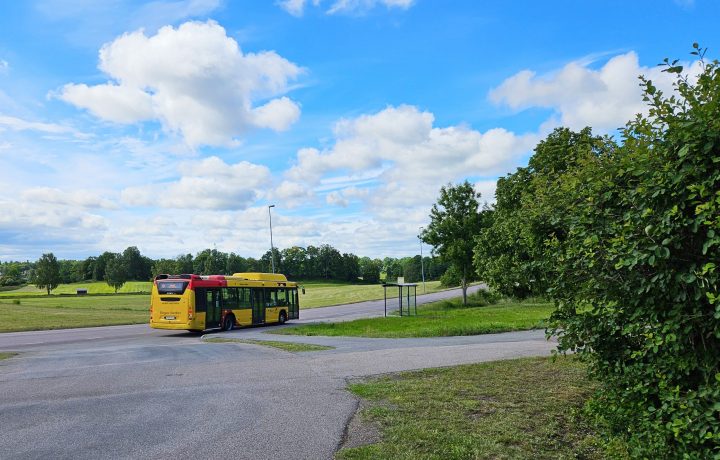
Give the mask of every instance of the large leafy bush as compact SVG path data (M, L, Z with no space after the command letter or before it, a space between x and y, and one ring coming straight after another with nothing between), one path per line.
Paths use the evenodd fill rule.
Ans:
M564 208L561 227L567 231L545 240L549 256L542 261L553 274L549 291L559 304L551 331L560 336L560 349L577 351L587 362L602 386L591 407L615 434L627 439L633 456L653 458L720 458L720 295L717 290L720 259L720 69L717 61L703 63L701 76L686 78L681 66L667 61L666 71L677 74L674 95L664 95L649 81L643 80L645 97L650 107L649 116L639 116L623 129L623 146L607 154L585 157L546 193ZM703 54L695 44L695 54Z

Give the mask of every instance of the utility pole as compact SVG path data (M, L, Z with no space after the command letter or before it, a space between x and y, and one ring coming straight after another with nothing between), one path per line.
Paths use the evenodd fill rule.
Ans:
M424 227L419 227L420 234L418 236L420 243L421 266L422 279L423 285L423 292L425 295L426 291L426 288L424 270L423 249L422 240L420 235L422 234L423 228Z
M273 238L272 235L272 223L271 208L275 207L275 205L273 204L268 206L268 210L270 222L270 232L271 254L271 263L272 271L273 275L275 273L274 256Z

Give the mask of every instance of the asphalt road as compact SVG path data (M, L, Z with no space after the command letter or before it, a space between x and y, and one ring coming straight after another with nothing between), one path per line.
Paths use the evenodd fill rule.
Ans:
M4 434L0 438L0 458L75 458L164 458L319 459L332 458L358 401L344 389L348 378L388 372L509 358L548 354L555 344L546 341L541 330L484 336L423 339L385 339L267 336L272 327L243 329L212 335L307 342L335 346L335 350L307 353L294 353L248 344L203 342L200 336L187 333L151 331L146 325L87 329L78 339L78 330L0 335L0 349L14 348L22 354L0 362L0 417ZM303 321L325 319L347 308L355 314L378 314L377 305L354 305L302 311Z

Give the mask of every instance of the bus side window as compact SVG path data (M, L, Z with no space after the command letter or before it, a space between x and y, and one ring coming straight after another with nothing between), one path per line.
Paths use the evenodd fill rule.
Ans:
M265 303L264 301L266 307L273 307L277 305L277 290L275 289L264 289L265 296L264 294Z
M251 300L251 295L250 297L251 292L250 288L238 288L238 308L245 309L250 309L252 305Z
M195 312L206 312L206 288L196 288L195 291Z
M238 309L238 288L222 288L223 304L223 308L228 309Z
M277 305L280 306L288 306L287 290L283 288L279 288L277 292Z

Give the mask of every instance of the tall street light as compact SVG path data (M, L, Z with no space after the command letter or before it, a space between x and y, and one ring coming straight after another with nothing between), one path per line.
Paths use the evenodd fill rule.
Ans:
M274 203L273 205L268 205L268 210L270 221L270 232L271 254L271 263L272 271L273 275L275 273L274 258L274 251L272 233L272 221L271 208L275 207Z
M425 279L424 270L423 249L422 241L421 236L423 229L423 227L419 227L419 233L418 237L420 241L420 246L421 264L421 268L423 287L423 292L425 295L426 291Z

